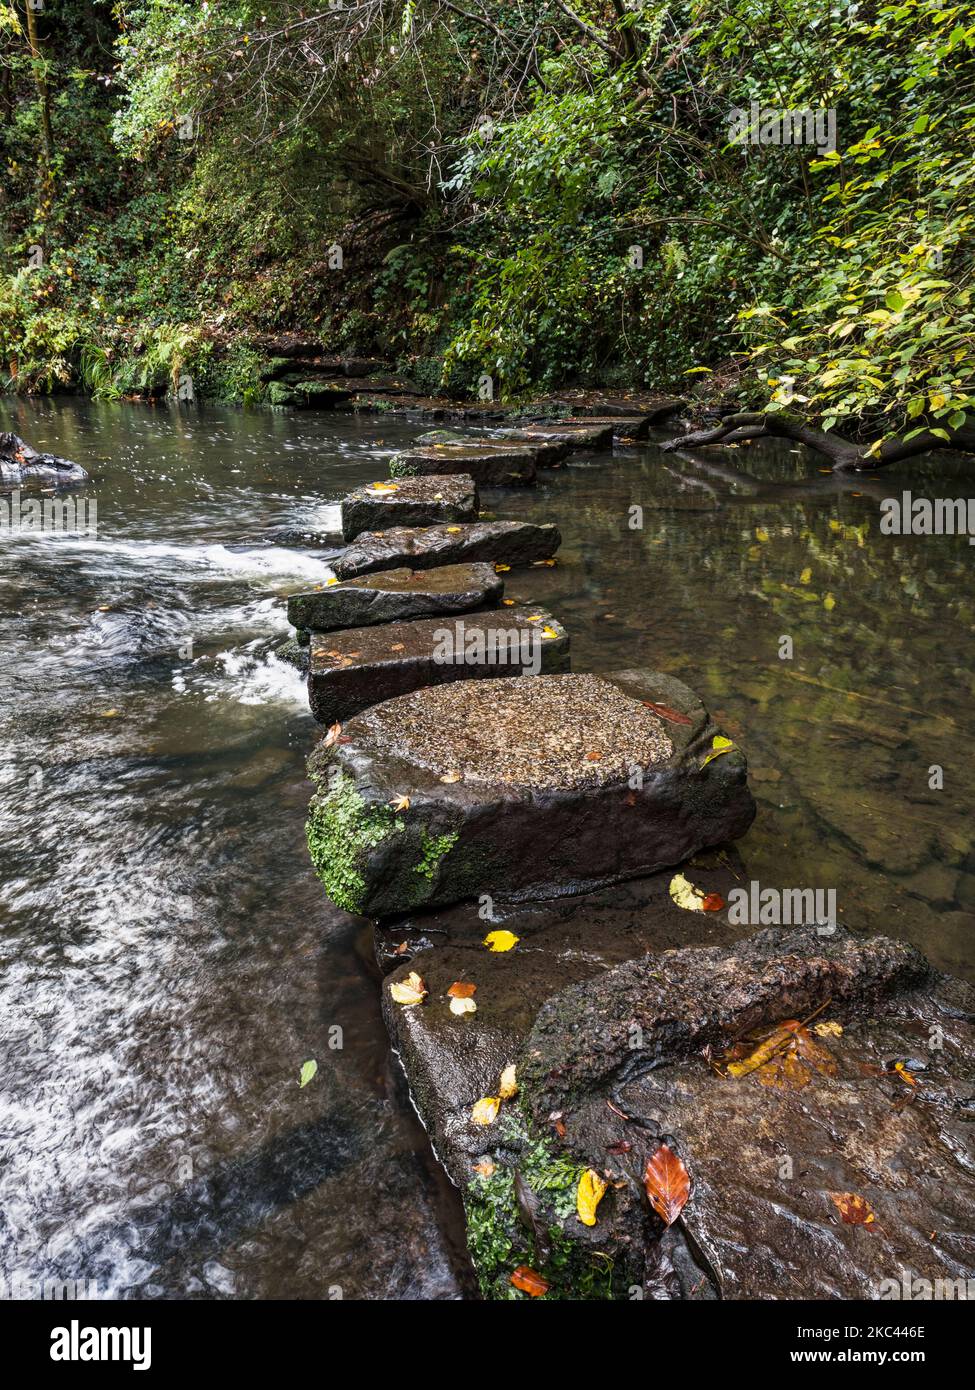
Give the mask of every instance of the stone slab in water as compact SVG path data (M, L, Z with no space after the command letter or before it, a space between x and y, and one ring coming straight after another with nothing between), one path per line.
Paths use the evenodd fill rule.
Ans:
M571 408L572 416L585 420L604 417L639 417L648 419L652 425L663 423L685 406L686 402L679 398L664 397L657 399L646 399L635 401L612 399L598 400L586 405L574 404Z
M597 1270L603 1297L631 1298L634 1284L649 1298L883 1298L904 1267L921 1280L965 1278L975 1200L975 1178L963 1158L975 1079L975 995L969 986L933 972L912 946L882 938L864 940L840 928L829 938L810 928L764 931L749 941L662 951L652 941L660 902L647 904L651 954L620 930L605 949L597 936L588 962L583 943L528 936L502 955L451 945L426 949L390 974L383 989L384 1014L419 1111L442 1161L464 1195L472 1250L485 1295L509 1299L511 1270L527 1263L550 1281L550 1298L588 1298ZM818 1018L840 1026L817 1041L832 1057L798 1089L768 1084L768 1078L716 1076L700 1052L709 1045L712 1057L753 1029L761 1036L787 1018L806 1017L819 1007ZM691 1176L691 1195L676 1225L665 1231L641 1199L643 1165L664 1139L680 1156ZM512 1185L516 1167L539 1203L540 1226L560 1230L555 1261L538 1248L519 1213ZM497 1094L500 1071L514 1063L519 1092L491 1126L476 1126L469 1116L476 1099ZM574 1187L587 1167L611 1180L591 1228L574 1216ZM403 1008L388 990L412 969L421 975L428 992L422 1006ZM861 1195L876 1214L868 1227L844 1223L832 1193ZM477 1013L459 1018L449 1012L447 991L456 979L476 984ZM720 886L694 863L685 873L712 891ZM914 1067L912 1088L892 1064ZM503 924L518 935L517 916ZM943 1046L929 1048L933 1029Z
M488 563L454 564L422 571L405 568L382 571L326 586L321 589L289 596L288 619L295 628L323 632L426 617L438 614L453 614L497 606L504 591L504 581Z
M12 487L25 482L38 482L51 487L72 486L86 482L89 476L86 470L77 463L50 453L40 453L18 436L9 432L0 432L0 487Z
M615 422L599 423L565 421L557 424L537 424L508 429L502 432L503 437L513 440L525 440L528 444L550 442L566 446L570 451L607 448L611 447L614 435Z
M458 473L470 475L479 486L535 486L538 450L526 444L477 443L465 444L456 443L426 446L399 453L391 459L389 467L391 478Z
M342 531L345 541L351 541L364 531L379 531L394 527L413 527L475 521L478 515L479 502L476 484L469 473L402 478L396 481L369 484L354 490L341 504Z
M456 563L484 561L512 566L526 565L553 557L561 542L561 534L554 525L511 521L482 522L421 528L393 528L387 531L361 533L332 567L338 579L347 579L375 571L406 566L415 569L428 569Z
M560 671L567 669L569 641L565 628L538 606L497 610L454 618L444 616L312 635L308 684L312 714L324 726L345 721L367 708L428 687L461 681L476 688L484 677L520 677L525 670ZM456 659L449 659L445 633ZM355 740L353 729L343 739Z
M519 678L488 687L477 681L422 690L397 702L377 706L345 728L343 742L324 751L314 766L320 785L330 762L343 772L363 825L395 796L408 796L412 806L395 833L375 838L353 833L347 845L358 887L341 905L369 915L383 916L486 894L515 897L560 896L680 863L698 850L742 835L756 811L747 785L745 757L735 748L709 759L718 730L695 695L682 683L656 673L640 672ZM321 794L315 812L323 831L337 840L347 822L344 802ZM446 847L422 876L416 870L428 842ZM660 704L687 722L667 721L643 702Z

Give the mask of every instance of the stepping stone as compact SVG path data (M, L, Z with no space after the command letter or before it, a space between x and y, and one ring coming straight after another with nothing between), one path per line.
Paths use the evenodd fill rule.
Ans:
M665 911L659 893L647 903L648 934L633 933L628 909L607 920L607 905L592 908L610 938L573 941L572 928L552 920L540 935L515 912L482 923L482 930L507 930L520 939L511 950L493 954L485 945L427 947L388 976L383 989L383 1014L438 1156L464 1196L471 1250L485 1297L511 1299L513 1269L528 1264L552 1286L549 1298L590 1298L594 1272L604 1271L603 1296L627 1300L636 1284L647 1298L866 1299L911 1297L897 1287L905 1266L919 1280L963 1280L970 1275L969 1235L975 1213L975 1178L964 1158L975 1064L972 986L933 972L913 946L883 938L864 939L839 926L831 937L810 928L765 930L745 942L707 944L700 913L687 912L696 944L676 951L657 939ZM785 1020L813 1016L833 1026L817 1036L812 1021L789 1066L772 1064L761 1074L725 1075L724 1050L754 1029L764 1038ZM690 1174L690 1197L673 1227L648 1215L641 1195L643 1167L664 1140ZM575 1213L576 1184L590 1167L610 1181L590 1228ZM471 1109L482 1097L498 1097L501 1072L514 1064L517 1092L488 1126L472 1122ZM868 1202L876 1217L865 1229L843 1219L838 1201L844 1193ZM474 1015L451 1014L448 992L456 980L476 985ZM537 1203L540 1228L556 1227L550 1250L538 1246L518 1209ZM420 1006L403 1006L391 993L414 971L427 991ZM729 891L694 866L685 871L712 891ZM530 1191L519 1203L513 1188L516 1167Z
M572 416L589 421L593 418L626 417L634 417L647 418L651 425L662 423L687 405L683 399L665 397L634 402L606 400L586 405L574 405L571 409Z
M357 537L340 558L331 563L338 579L347 579L375 571L407 566L413 569L427 569L463 562L487 561L510 566L525 565L552 558L561 543L561 534L554 525L507 521L484 522L422 528L396 528L381 532L366 532Z
M466 473L403 478L395 482L372 483L354 490L343 502L341 508L343 538L349 542L364 531L379 531L393 527L413 527L455 522L471 522L477 519L479 504L477 489L472 477Z
M654 417L648 413L643 415L626 415L599 417L594 416L585 418L585 425L612 429L614 438L618 440L641 439L646 438L653 422ZM573 425L569 420L568 425Z
M413 449L469 447L488 448L510 451L512 445L502 437L488 436L473 437L448 430L433 430L417 437ZM536 457L536 466L541 467L554 467L566 457L569 451L567 444L549 441L533 440L529 446Z
M347 838L347 856L358 888L339 904L370 915L383 916L480 895L543 896L577 892L681 862L700 849L743 835L755 815L743 754L727 742L714 747L718 731L695 695L678 680L640 670L606 676L563 675L507 680L489 687L472 680L420 691L397 702L380 705L345 728L343 742L313 754L311 768L321 790L315 815L321 836ZM410 797L410 813L379 837L361 833L392 798ZM332 800L326 793L328 763L344 773L347 796ZM446 847L428 873L416 874L424 846L432 841ZM554 626L541 615L542 638Z
M564 628L540 607L500 609L456 618L440 617L312 635L308 684L311 709L318 722L329 726L352 718L367 707L384 701L392 705L396 697L447 682L460 682L476 688L483 677L532 677L522 673L559 671L567 669L569 641ZM329 867L325 864L326 885L334 885ZM345 907L351 899L346 898L338 904Z
M388 466L393 479L424 475L469 474L479 486L535 486L538 450L525 444L506 444L498 441L493 443L433 445L402 452L393 457Z
M419 572L408 568L398 568L328 585L319 590L291 595L288 600L288 620L295 628L323 632L419 618L433 615L458 613L497 606L504 590L503 580L489 563L470 563L444 566Z
M556 424L534 424L505 430L501 432L502 437L513 440L523 440L529 444L557 443L567 446L570 451L608 448L612 446L615 422L592 424L567 421Z

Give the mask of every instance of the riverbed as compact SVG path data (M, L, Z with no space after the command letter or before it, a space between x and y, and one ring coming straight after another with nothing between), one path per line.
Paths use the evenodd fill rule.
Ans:
M287 631L284 597L327 576L321 551L275 540L283 530L335 532L340 498L354 485L385 475L388 456L427 427L395 417L156 407L58 400L0 406L0 426L85 465L93 479L82 495L97 502L97 536L0 535L0 717L3 721L0 1009L0 1269L40 1292L46 1280L82 1281L102 1295L140 1297L447 1299L472 1296L459 1207L417 1123L382 1027L367 927L328 905L304 850L305 758L316 736L300 676L273 653ZM842 922L912 939L940 966L971 977L975 866L971 848L975 587L967 538L881 535L880 501L908 487L918 496L966 496L966 475L938 460L845 481L821 471L821 460L783 445L666 456L653 445L572 459L533 490L483 494L484 509L500 517L557 522L565 537L557 566L507 574L509 595L545 605L569 628L576 671L656 666L690 683L747 754L760 816L739 847L749 881L835 891ZM318 1074L302 1089L299 1069L312 1058Z

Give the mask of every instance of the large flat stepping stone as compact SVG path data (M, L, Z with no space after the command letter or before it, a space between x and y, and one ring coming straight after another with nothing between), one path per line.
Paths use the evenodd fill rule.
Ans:
M440 617L311 635L308 685L311 710L317 721L328 726L348 720L368 707L448 682L477 686L484 677L522 677L524 671L552 672L568 669L569 638L564 628L541 607L503 609L456 618ZM351 745L355 731L343 735L343 747ZM348 904L335 898L341 907Z
M345 834L357 888L340 905L377 917L481 895L548 896L577 892L679 863L702 848L743 835L755 815L743 753L724 740L695 695L677 680L651 672L620 672L610 676L566 675L513 679L490 686L468 680L422 691L396 702L378 706L345 728L343 741L313 755L312 770L321 790L315 813L320 832L334 844ZM407 796L411 806L395 832L376 838L361 831L389 801ZM354 827L348 820L348 798L331 799L326 791L328 763L344 772L358 809ZM433 841L444 848L420 875L415 868ZM552 625L543 617L537 621L545 653Z
M553 557L561 542L560 532L555 525L508 521L494 521L421 528L393 528L387 531L362 533L332 565L336 577L346 579L375 571L407 566L413 569L426 569L464 562L487 561L512 567L530 564Z
M555 424L534 424L500 431L502 437L513 440L522 440L530 444L553 443L563 445L571 451L610 448L613 442L615 422L599 423L566 421Z
M503 580L489 563L452 564L421 572L406 567L383 571L337 583L331 583L322 589L293 595L288 598L288 620L296 629L324 632L420 618L440 614L453 614L497 606L505 589Z
M504 444L499 441L491 443L428 445L395 454L389 464L390 476L395 479L413 476L440 475L455 473L470 475L479 486L535 486L538 449L527 443Z
M632 401L608 399L592 402L588 404L573 404L571 408L571 416L586 420L616 417L636 417L648 419L651 425L661 424L687 405L686 401L679 398L665 397L661 398L645 398Z
M395 527L414 527L476 521L478 514L479 502L476 484L469 474L455 474L405 477L396 481L375 482L356 489L341 503L342 535L349 542L365 531L379 531Z

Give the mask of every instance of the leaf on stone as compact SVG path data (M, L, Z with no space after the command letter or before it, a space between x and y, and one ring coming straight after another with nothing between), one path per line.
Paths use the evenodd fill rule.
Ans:
M550 558L532 562L532 567L554 567L557 563L554 558Z
M501 563L495 563L494 568L497 573L501 573L510 571L511 567L510 565Z
M577 1214L581 1222L589 1227L596 1224L596 1211L608 1185L601 1175L592 1169L586 1169L580 1178L577 1190Z
M496 1170L496 1164L490 1159L486 1157L474 1165L474 1171L481 1176L485 1178L491 1177Z
M484 944L493 952L505 952L510 950L518 943L519 938L509 931L502 929L488 933L484 939Z
M831 1076L836 1074L836 1062L832 1055L812 1034L805 1026L796 1020L786 1020L742 1060L732 1060L727 1065L727 1075L738 1078L754 1074L761 1084L779 1089L799 1090L810 1082L814 1073Z
M513 1098L518 1092L518 1086L516 1076L516 1065L512 1063L503 1069L500 1076L499 1091L501 1099L506 1100Z
M842 1025L834 1021L824 1021L814 1025L812 1031L819 1036L840 1036L844 1033Z
M682 725L691 725L692 721L690 717L663 704L646 700L641 703L660 717L670 722Z
M557 638L559 635L557 631L546 625L542 630L543 637L548 639Z
M894 1066L894 1070L900 1078L906 1084L911 1087L916 1087L918 1084L917 1080L907 1068L903 1062L897 1061Z
M401 643L396 643L391 645L390 650L395 652L405 650L405 644Z
M390 995L394 1001L406 1007L421 1004L427 993L425 984L421 976L413 970L408 976L406 980L395 982L390 985Z
M501 1105L500 1097L485 1097L476 1102L471 1111L470 1118L472 1123L482 1126L488 1126L494 1123Z
M831 1199L839 1210L844 1223L856 1225L870 1225L876 1222L876 1216L866 1199L857 1194L849 1193L830 1193Z
M722 910L726 905L725 901L721 894L714 892L705 895L701 904L702 910L709 912Z
M473 983L464 981L455 981L447 990L448 996L452 998L470 998L476 991L477 985Z
M601 752L588 752L586 755L587 760L592 761L597 761L601 760L602 756Z
M410 798L402 794L398 794L393 797L389 803L390 807L396 812L407 811L410 807Z
M647 1158L643 1178L644 1187L651 1206L668 1228L676 1220L687 1201L690 1193L690 1179L688 1171L680 1158L665 1144L661 1144L653 1155Z
M677 906L686 910L699 911L704 911L705 895L702 890L694 886L681 874L675 874L670 882L669 891L671 898Z
M501 603L505 606L515 606L515 600L510 598L503 598Z
M460 533L461 528L458 526L450 526L446 527L446 534L455 534Z
M622 1155L631 1151L633 1146L631 1142L627 1140L620 1140L612 1144L606 1146L606 1152L615 1155Z
M542 1297L549 1291L550 1285L541 1275L527 1266L521 1265L510 1275L510 1281L513 1286L533 1297Z
M721 735L715 735L712 741L712 747L701 764L701 769L707 766L711 761L734 748L733 741Z
M445 774L440 778L440 782L446 784L452 784L462 780L462 774L458 771L453 771Z
M369 489L375 493L391 493L399 490L398 484L384 481L379 481L371 484Z
M333 746L338 740L342 732L342 724L337 722L329 726L323 741L325 747Z
M326 580L326 586L331 586L336 585L340 582L337 577L332 577Z
M302 1064L300 1071L299 1088L303 1088L309 1084L317 1073L318 1065L317 1061L313 1059L309 1059Z
M450 999L449 1008L451 1013L458 1016L473 1015L477 1010L477 1006L472 997L455 997Z

